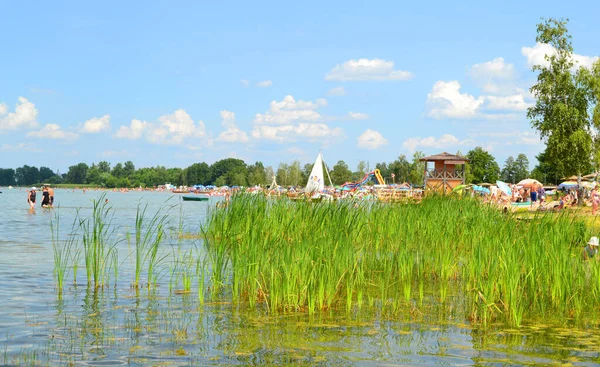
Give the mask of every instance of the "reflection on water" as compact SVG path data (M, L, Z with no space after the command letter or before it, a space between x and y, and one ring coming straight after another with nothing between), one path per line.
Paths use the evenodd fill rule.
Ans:
M423 302L395 316L366 309L350 312L332 310L311 316L301 313L270 315L262 308L248 309L243 305L235 304L225 295L200 302L196 287L190 293L176 294L168 289L179 280L171 275L174 263L165 263L157 289L132 288L134 263L127 240L119 241L119 275L106 287L97 289L73 285L72 276L68 277L63 296L58 298L54 283L50 222L57 213L60 217L61 234L68 234L78 211L82 216L91 211L91 199L100 197L100 193L57 190L57 208L53 210L36 209L35 214L29 214L24 191L4 190L0 198L5 215L0 225L0 364L30 364L51 365L82 364L91 366L146 365L398 365L558 364L589 365L600 363L600 335L597 324L572 327L567 320L550 320L516 329L494 324L484 329L469 324L460 302L449 295L445 303L438 302L437 293L425 295ZM186 232L196 232L211 202L181 202L168 193L108 193L106 197L115 209L114 223L119 225L118 234L123 238L134 228L136 208L139 202L148 203L150 213L168 204L176 206L168 212L175 231L184 226ZM170 236L161 249L168 253L200 249L198 238Z

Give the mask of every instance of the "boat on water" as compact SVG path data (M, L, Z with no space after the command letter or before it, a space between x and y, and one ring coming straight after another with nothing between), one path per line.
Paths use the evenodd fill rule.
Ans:
M207 195L186 195L182 196L182 198L183 201L207 201L209 200L209 196Z

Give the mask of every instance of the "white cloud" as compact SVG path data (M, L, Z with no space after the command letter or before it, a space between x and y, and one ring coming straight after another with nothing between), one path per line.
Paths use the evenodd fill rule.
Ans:
M264 81L260 81L256 83L256 85L257 87L266 88L271 86L272 85L272 81L270 80L266 80Z
M339 138L340 139L344 138L343 130L339 128L331 128L325 124L315 123L301 123L297 125L287 125L279 126L259 125L255 126L252 132L252 137L256 139L269 140L279 143L284 143L302 140L313 141L327 140Z
M318 99L314 102L300 100L296 101L293 96L287 95L281 102L273 101L270 104L270 110L263 114L256 114L254 121L257 124L289 124L298 121L306 121L315 122L323 120L322 115L315 110L320 107L328 105L326 99Z
M124 138L133 140L144 136L148 141L158 144L181 144L184 140L207 136L204 123L200 120L196 125L188 113L182 109L178 109L172 114L159 116L157 123L151 123L134 119L131 121L130 126L120 126L115 135L118 138Z
M505 96L485 96L483 97L486 102L484 108L488 110L501 110L520 111L524 111L531 106L531 103L526 102L523 94L515 94L517 95Z
M473 78L477 80L502 79L510 79L514 78L515 74L514 65L510 63L506 63L502 57L498 57L491 61L486 62L473 65L471 68L470 72Z
M460 94L460 83L457 81L444 82L446 81L437 81L434 85L432 90L428 95L426 104L428 116L436 119L449 118L453 118L462 119L475 117L478 110L484 102L483 98L479 97L477 98L467 93Z
M330 81L382 81L389 80L404 81L412 78L413 74L407 71L398 70L394 70L394 62L380 59L364 59L350 60L342 64L337 65L325 76L325 80Z
M215 140L219 142L232 143L248 142L248 137L246 133L238 128L235 121L235 113L227 110L223 110L220 112L222 120L222 124L226 129L225 131L221 132Z
M247 87L251 84L250 83L248 80L242 79L240 82L243 87Z
M79 136L78 134L71 132L62 130L60 126L56 124L47 124L40 130L36 131L32 131L27 134L28 137L34 137L44 139L69 140L76 140Z
M110 115L107 114L99 118L95 117L84 122L81 131L83 133L88 133L92 134L111 130Z
M522 55L527 58L527 64L530 68L536 65L548 66L549 62L545 58L546 55L551 55L555 53L555 49L551 45L543 43L538 43L533 47L522 47L521 49ZM586 56L573 53L573 60L578 66L582 66L590 69L593 65L599 58L598 56Z
M149 125L148 122L135 119L131 120L130 127L122 125L118 130L115 135L115 137L124 139L128 139L132 140L139 139L143 134Z
M349 112L348 115L349 119L354 120L364 120L369 119L369 115L365 113L355 112Z
M460 140L453 135L449 134L445 134L438 138L431 136L423 138L418 137L406 139L403 143L403 147L409 151L412 152L416 151L419 148L431 148L442 149L461 146L464 145L471 144L474 142L471 140Z
M389 141L383 137L381 133L375 130L368 129L357 138L357 145L359 148L372 150L377 149L389 143Z
M43 151L35 146L36 145L25 143L19 143L14 145L8 144L6 144L0 145L0 151L19 152L41 152Z
M39 126L36 120L38 113L38 111L33 103L29 102L25 97L19 97L14 112L7 113L9 108L4 104L0 104L0 130L16 130L20 128L33 128Z
M348 94L343 86L339 86L341 87L336 87L329 90L327 93L328 96L344 96Z

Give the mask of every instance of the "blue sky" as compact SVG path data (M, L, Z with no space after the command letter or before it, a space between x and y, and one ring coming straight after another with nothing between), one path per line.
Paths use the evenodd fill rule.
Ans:
M114 164L130 160L138 167L154 166L185 167L200 160L210 163L223 158L234 157L276 166L281 162L312 162L320 149L330 166L343 158L353 170L361 159L372 163L393 161L400 153L410 157L416 149L431 155L443 151L464 153L478 145L490 150L501 166L509 155L527 154L534 167L535 155L545 147L527 121L525 109L534 101L527 91L536 79L530 68L549 50L535 43L535 28L541 17L567 17L578 62L585 66L597 59L600 27L597 17L600 5L592 0L575 6L556 1L459 2L342 1L260 2L139 1L123 2L6 2L0 4L0 167L45 166L65 173L70 165L106 160Z

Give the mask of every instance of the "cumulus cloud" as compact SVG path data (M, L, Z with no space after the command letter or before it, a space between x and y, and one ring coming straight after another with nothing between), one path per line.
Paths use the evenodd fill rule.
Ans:
M262 88L266 88L271 86L272 85L272 81L270 80L266 80L264 81L260 81L256 83L256 86Z
M281 125L277 126L261 125L255 126L251 134L253 138L257 139L268 140L280 143L294 142L300 140L314 141L342 139L344 136L343 130L339 128L332 128L325 124L317 123L301 123L297 125Z
M342 86L338 87L336 87L329 90L327 93L328 96L345 96L347 93L344 87Z
M107 132L111 130L110 115L107 114L99 118L95 117L84 122L81 131L82 133L95 134L93 133Z
M484 108L488 110L498 110L521 111L526 111L532 104L525 101L525 98L523 94L517 94L509 96L487 96L483 97L486 103L485 102Z
M534 47L522 47L521 49L522 55L526 57L528 66L532 67L535 65L549 66L549 62L545 58L546 55L553 55L556 51L552 46L548 44L538 42ZM573 60L577 66L583 66L581 67L591 68L593 65L599 58L598 56L586 56L573 53Z
M120 126L114 137L134 140L143 136L149 141L156 144L181 144L184 140L202 137L206 137L206 129L204 124L201 120L196 124L185 110L178 108L174 113L160 116L155 123L146 122L134 119L131 121L130 126Z
M413 74L407 71L399 70L394 70L395 65L393 61L388 61L380 59L367 59L363 58L356 60L350 60L342 64L337 65L325 76L325 80L330 81L384 81L388 80L393 81L404 81L412 78Z
M381 133L375 130L368 129L357 138L357 145L359 148L371 150L377 149L389 143L387 139L383 137Z
M32 137L44 139L67 140L76 140L79 136L78 134L71 132L62 130L60 126L56 124L47 124L40 130L36 131L32 131L27 134L28 137Z
M22 128L33 128L39 126L36 120L38 113L38 111L33 103L23 97L19 97L15 108L15 112L8 112L8 106L5 104L0 104L0 130L16 130Z
M238 128L235 121L235 113L227 110L223 110L220 112L222 120L222 124L226 129L225 131L221 132L215 140L219 142L232 143L239 143L248 141L248 137L246 133Z
M250 83L248 80L242 79L240 82L243 87L247 87L251 84Z
M416 151L419 148L431 148L440 149L451 148L474 143L470 140L460 140L453 135L449 134L445 134L438 138L431 136L423 138L417 137L407 139L403 143L403 147L409 151L412 152Z
M149 124L145 121L141 121L136 119L133 119L130 124L130 126L126 126L122 125L117 131L115 135L116 138L135 140L140 138L146 130Z
M449 118L463 119L475 117L478 110L484 102L484 99L480 97L477 98L467 93L460 93L461 84L457 81L452 81L448 82L442 81L437 81L434 85L432 90L428 95L426 105L428 116L436 119Z
M270 107L269 111L263 114L256 114L254 121L257 124L289 124L298 121L307 121L314 122L323 120L323 116L315 110L320 107L328 105L326 99L318 99L314 102L300 100L296 101L293 96L287 94L282 101L278 102L274 100L270 103Z
M502 57L498 57L490 61L473 65L470 71L471 76L476 79L486 80L491 79L512 79L515 75L514 65L510 63L506 63Z

